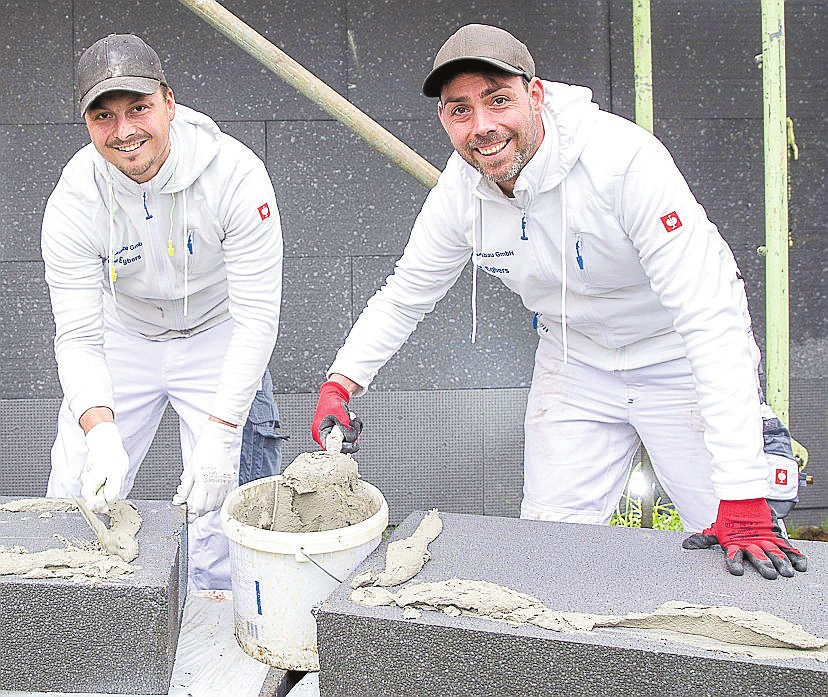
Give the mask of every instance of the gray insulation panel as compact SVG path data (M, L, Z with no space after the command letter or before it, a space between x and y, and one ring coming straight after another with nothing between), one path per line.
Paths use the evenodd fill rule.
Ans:
M183 511L167 501L134 501L143 519L138 535L139 555L133 563L141 568L124 580L81 583L68 579L28 579L17 576L0 576L0 690L151 694L168 693L186 593L186 525ZM62 545L54 536L94 541L94 534L78 512L53 513L51 518L40 518L38 513L13 513L0 511L0 546L21 545L31 553ZM0 504L13 499L0 496Z
M347 581L317 611L321 690L326 697L365 697L376 695L443 697L458 695L584 696L629 694L658 697L668 693L714 696L808 695L828 695L828 664L809 657L791 659L738 656L707 648L697 640L680 640L664 633L616 629L566 635L532 626L426 611L418 619L404 620L401 607L364 607L349 601L350 587ZM728 575L720 550L687 551L681 548L682 533L463 515L445 513L443 531L429 547L432 557L411 583L459 578L485 580L537 597L549 608L560 611L607 614L651 611L670 599L709 605L728 605L775 614L819 636L826 636L828 609L824 601L828 575L828 547L819 543L797 543L810 555L811 571L768 582L750 568L742 578ZM354 572L383 569L386 542ZM424 514L416 511L398 528L390 541L410 535Z

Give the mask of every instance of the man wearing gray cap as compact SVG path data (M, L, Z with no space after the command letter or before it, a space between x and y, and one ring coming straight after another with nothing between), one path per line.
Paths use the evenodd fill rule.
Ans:
M806 570L806 559L784 539L765 498L770 494L769 461L763 450L763 414L757 375L758 351L752 336L743 282L731 251L694 197L666 149L655 137L627 120L600 110L587 88L540 80L527 47L503 29L474 23L460 28L440 49L422 87L424 95L438 99L437 114L455 150L419 213L404 253L384 286L371 298L336 357L321 388L311 433L321 446L333 425L341 425L352 452L363 424L351 413L351 398L362 394L382 367L456 281L470 257L473 262L472 338L476 329L476 274L481 271L501 279L533 313L539 340L525 419L524 496L520 513L524 518L608 524L641 441L645 445L661 482L689 530L703 531L684 542L690 549L722 544L730 573L742 574L746 557L767 579ZM789 450L773 464L788 470L776 479L797 482L796 462Z
M64 399L59 414L48 496L82 496L94 511L105 512L113 501L128 494L168 402L178 414L184 467L173 502L188 507L190 584L195 588L230 588L229 559L217 512L229 490L238 485L243 431L278 444L270 376L265 372L276 338L281 297L282 243L280 221L272 184L262 161L241 143L221 132L209 117L176 103L156 52L137 36L110 34L83 52L77 67L78 104L92 141L68 162L47 204L42 227L42 250L56 327L55 350ZM263 462L245 463L257 476L278 472L278 449ZM254 401L271 416L243 429Z

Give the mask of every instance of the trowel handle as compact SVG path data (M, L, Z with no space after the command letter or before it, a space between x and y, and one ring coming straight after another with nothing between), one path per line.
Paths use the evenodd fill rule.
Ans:
M325 439L325 448L327 452L341 453L342 444L344 439L344 433L338 424L335 424Z

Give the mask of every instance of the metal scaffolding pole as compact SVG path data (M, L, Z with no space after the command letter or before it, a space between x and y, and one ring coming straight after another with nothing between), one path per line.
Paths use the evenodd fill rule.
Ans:
M637 124L653 133L653 100L652 77L651 34L650 0L633 0L633 32L635 84L635 115ZM641 472L645 479L647 488L641 495L641 528L652 528L653 524L655 472L648 454L642 444L641 451Z
M278 76L314 102L335 119L340 122L395 164L413 176L417 181L430 188L436 184L440 171L296 61L282 51L253 29L214 0L178 0L184 5L219 31Z
M635 116L637 124L652 133L653 129L653 105L650 4L650 0L633 0L633 31L635 78Z
M764 121L764 138L766 305L766 342L765 353L767 402L784 423L789 423L789 287L788 254L789 242L787 174L788 170L784 12L784 0L762 0L762 58Z

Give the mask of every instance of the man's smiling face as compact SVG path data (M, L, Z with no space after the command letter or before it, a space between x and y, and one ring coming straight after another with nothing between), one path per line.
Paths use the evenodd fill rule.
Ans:
M533 79L526 88L522 77L499 73L484 73L471 72L457 74L443 85L437 114L455 149L463 159L489 179L498 184L507 195L511 195L518 174L536 151L543 137L542 125L540 116L543 100L543 87L539 80Z
M169 135L170 125L175 113L175 101L171 90L160 87L155 93L148 95L133 92L115 91L106 93L92 103L84 115L90 137L97 151L109 162L129 177L141 184L155 176L168 156L170 147Z

